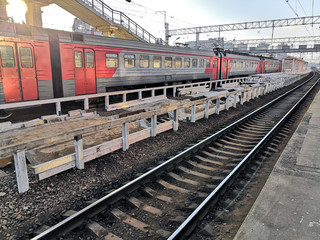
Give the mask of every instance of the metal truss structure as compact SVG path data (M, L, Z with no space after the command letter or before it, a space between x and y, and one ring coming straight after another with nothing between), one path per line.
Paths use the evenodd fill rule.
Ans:
M243 50L233 49L235 50L244 53L260 54L267 53L305 53L320 52L320 47L314 47L312 48L297 48L279 49L257 49Z
M269 44L287 44L302 43L307 44L319 42L320 44L320 36L308 36L304 37L300 37L280 38L276 38L260 39L256 39L236 40L231 42L236 45L239 44L257 45L262 43Z
M265 28L285 27L289 26L308 25L316 24L320 24L320 16L308 16L306 17L292 18L271 20L248 22L229 24L217 25L197 27L177 29L173 30L169 30L169 35L172 36L176 35L197 34L202 33L219 32L226 31L245 30Z

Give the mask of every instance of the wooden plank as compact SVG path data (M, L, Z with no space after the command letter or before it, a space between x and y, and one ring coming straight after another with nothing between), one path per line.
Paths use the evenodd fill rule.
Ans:
M104 155L122 148L122 140L121 138L117 138L117 139L112 140L98 145L84 150L84 162L87 162Z
M163 132L167 131L173 128L173 121L168 121L164 123L158 125L157 134L159 134Z
M150 131L149 129L145 129L131 134L129 136L129 143L132 144L138 142L147 138L151 137Z
M31 167L34 169L35 174L39 174L40 173L48 170L59 166L70 162L74 162L75 160L75 154L71 154L57 159L52 160L48 162L35 166Z
M64 171L71 169L75 167L75 161L71 162L69 162L67 163L56 167L40 173L37 175L39 180L42 180L55 175Z
M13 159L13 157L11 156L9 157L8 157L0 159L0 167L4 167L10 164L11 164L11 163Z
M159 95L157 96L140 99L129 101L124 102L115 104L109 104L107 108L110 110L121 109L135 106L146 103L150 103L161 100L167 99L168 98L164 95Z

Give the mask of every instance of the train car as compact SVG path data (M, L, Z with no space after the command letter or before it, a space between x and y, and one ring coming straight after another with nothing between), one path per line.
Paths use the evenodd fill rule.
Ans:
M269 73L278 72L281 64L280 64L279 60L273 59L265 59L263 62L263 72L261 73Z
M111 89L115 90L120 87L125 87L137 85L146 85L190 81L198 81L213 80L217 79L217 66L218 58L212 52L150 44L142 42L133 41L89 35L83 35L74 33L56 32L58 36L61 56L53 61L61 61L61 67L62 83L61 87L64 96L69 96L99 92L100 93L105 92Z
M259 60L258 58L254 56L250 56L230 54L228 57L229 57L229 66L228 70L227 78L232 77L238 77L245 76L258 73Z
M9 24L5 22L1 22L0 53L0 103L6 103L31 100L44 99L53 98L52 81L52 77L48 37L45 31L39 28L36 29L29 26Z
M195 81L207 81L244 76L257 73L270 72L274 71L276 67L276 60L269 59L262 62L261 57L225 52L220 55L213 51L167 46L120 39L39 28L26 25L0 22L0 104L14 102L72 96L107 92L128 88L165 84L181 83Z

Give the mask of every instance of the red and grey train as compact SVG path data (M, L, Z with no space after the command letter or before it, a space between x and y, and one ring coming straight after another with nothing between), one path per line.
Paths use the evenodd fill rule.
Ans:
M147 85L188 81L200 81L221 79L259 73L277 72L281 70L280 62L275 59L262 59L256 56L243 55L228 53L220 56L212 51L208 51L159 45L142 42L112 38L39 28L26 25L0 22L0 104L23 101L64 97L86 94L102 93L106 91L141 85Z

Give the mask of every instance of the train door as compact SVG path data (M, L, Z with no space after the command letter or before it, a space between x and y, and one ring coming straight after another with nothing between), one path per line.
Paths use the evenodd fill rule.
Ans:
M38 99L38 92L36 74L34 63L34 57L33 49L31 45L27 43L18 43L17 45L19 62L20 72L21 83L22 87L23 97L24 100L33 100Z
M258 69L257 70L258 74L262 73L262 62L260 61L258 61Z
M215 80L216 80L218 76L217 75L218 71L216 70L218 69L217 60L215 59L213 59L212 64L213 71L212 72L212 79Z
M262 73L266 73L266 62L263 62L262 65Z
M75 71L75 81L76 95L89 94L96 93L96 77L95 72L94 55L94 51L91 49L80 48L76 48L74 49Z
M226 79L228 76L227 77L228 71L228 60L224 59L226 60L223 60L222 71L221 70L222 74L221 72L222 76L222 79Z
M33 49L31 45L26 43L0 42L0 56L1 65L0 63L1 73L0 77L2 81L5 98L5 103L14 102L26 100L33 100L38 99L38 92L36 76L35 68L34 63L34 54Z

